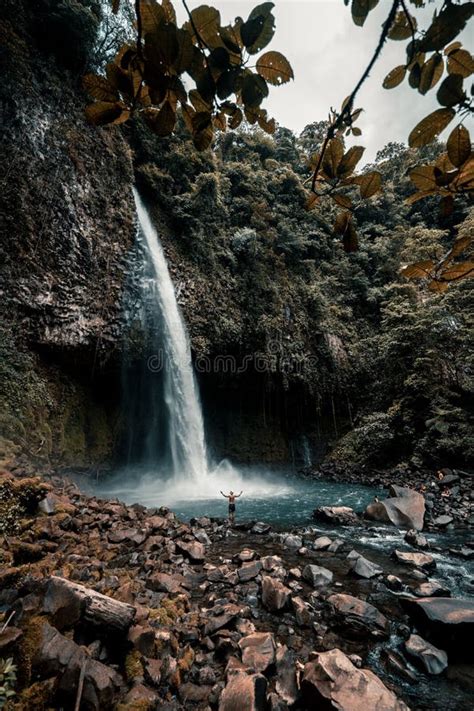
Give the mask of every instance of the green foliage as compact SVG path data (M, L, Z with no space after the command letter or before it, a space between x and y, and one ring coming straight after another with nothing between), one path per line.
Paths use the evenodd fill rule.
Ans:
M0 709L4 709L8 702L12 700L16 696L15 687L17 678L16 674L17 668L11 657L7 659L0 659Z

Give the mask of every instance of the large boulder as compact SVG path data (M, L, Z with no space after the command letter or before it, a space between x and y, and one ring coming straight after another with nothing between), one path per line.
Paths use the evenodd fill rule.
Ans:
M461 599L442 597L432 597L430 598L400 598L403 605L424 637L433 642L448 652L450 660L455 659L465 661L474 659L474 649L472 642L474 635L474 599Z
M270 612L278 612L284 609L288 603L291 590L285 586L282 582L269 576L264 576L262 580L262 603Z
M388 637L389 633L389 625L388 621L382 613L372 605L353 596L341 593L331 595L328 599L328 603L331 605L336 624L343 632L345 636L356 638L365 637L369 635L380 637Z
M409 711L408 707L391 692L375 674L369 670L356 668L347 656L339 649L318 654L315 660L310 662L305 665L301 688L306 708L323 709L327 711Z
M317 520L336 525L342 525L357 523L357 515L352 508L344 506L324 506L314 510L313 517Z
M444 671L448 665L448 658L446 653L428 642L418 635L412 634L405 643L405 649L408 655L421 665L426 672L433 675L437 675Z
M436 563L433 557L427 553L393 550L392 556L396 561L402 564L426 570L431 570L436 568Z
M368 505L365 512L366 517L376 521L391 523L399 528L414 529L418 531L423 529L425 510L425 500L422 494L409 488L392 485L390 488L391 497L381 501L375 501Z
M266 707L266 695L267 683L265 677L260 674L256 674L248 675L244 673L238 673L232 675L221 695L219 705L219 711L265 711Z

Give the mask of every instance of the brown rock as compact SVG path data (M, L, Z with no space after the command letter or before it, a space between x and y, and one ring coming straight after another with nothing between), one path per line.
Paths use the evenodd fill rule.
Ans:
M230 678L220 698L219 707L219 711L265 711L266 707L266 695L267 683L265 677L260 674L249 675L242 673L237 673Z
M130 705L127 707L131 709L138 708L156 708L156 704L160 701L158 695L154 691L142 684L139 683L134 685L130 691L126 695L123 700L123 705Z
M365 513L367 517L373 520L387 522L401 528L414 529L421 532L424 523L425 507L425 500L422 494L406 487L401 487L394 485L390 487L391 498L369 504Z
M262 568L262 563L259 561L253 561L251 562L245 563L237 570L239 580L242 582L247 582L255 578L260 572Z
M265 607L272 612L278 612L284 609L288 603L290 594L290 590L279 581L269 576L264 576L262 580L262 602Z
M425 570L430 570L436 568L436 564L434 558L430 555L426 553L394 550L392 556L395 560L400 563Z
M298 689L296 673L295 656L293 652L289 650L286 646L278 647L276 655L276 683L275 687L278 694L289 706L294 704L298 695Z
M313 517L318 520L324 521L324 522L336 525L345 525L357 522L357 516L352 508L343 506L334 506L330 507L321 507L316 509L313 513Z
M451 660L459 659L465 661L474 659L474 654L472 642L474 631L474 600L437 597L429 598L400 598L401 602L415 622L417 627L425 637L447 651Z
M195 541L186 542L180 541L176 541L177 548L193 563L202 563L205 559L205 548L203 544L195 540Z
M184 577L177 575L170 575L166 573L155 573L146 580L146 587L156 592L177 593L182 591L181 585L184 581Z
M340 649L334 649L330 651L318 654L315 660L305 665L303 680L301 686L303 697L308 708L333 710L338 711L409 711L408 707L389 690L376 675L366 669L357 669L346 655Z
M204 685L204 686L186 682L188 683L181 684L178 690L179 698L183 704L189 703L199 703L207 700L211 693L212 687Z
M147 627L140 625L134 625L129 630L128 635L128 639L135 648L145 656L152 656L155 649L155 632L151 627Z
M215 607L208 611L206 615L206 623L204 629L204 635L211 635L218 630L228 626L232 622L241 614L241 607L230 602L229 604Z
M357 598L346 594L339 593L329 596L328 603L333 607L336 623L341 627L345 634L349 632L352 637L358 637L370 634L377 636L388 636L389 632L389 625L388 621L380 611L372 605Z
M239 646L242 652L242 662L248 668L256 672L264 672L271 665L275 662L275 657L276 647L273 633L263 632L256 632L243 638L239 642Z
M434 675L440 674L448 667L448 658L446 652L437 648L416 634L412 634L405 643L405 651L420 664L427 673Z
M4 652L13 645L23 636L23 632L21 629L11 626L6 628L2 631L0 631L0 653Z

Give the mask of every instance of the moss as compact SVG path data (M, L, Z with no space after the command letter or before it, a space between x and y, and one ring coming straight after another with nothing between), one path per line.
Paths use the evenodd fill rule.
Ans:
M14 707L14 711L46 711L51 709L56 688L56 680L38 681L21 692Z
M31 669L32 661L40 646L43 626L47 621L46 617L37 615L30 618L27 622L23 630L24 634L18 645L18 651L16 655L16 659L18 666L18 675L21 688L29 685L31 679Z
M131 682L138 677L142 677L143 675L142 655L138 650L134 650L128 654L125 659L124 667L127 680Z
M0 533L11 535L20 533L22 529L22 519L27 515L35 512L39 501L43 499L50 488L46 483L37 478L19 479L8 478L0 479Z
M119 703L116 707L116 711L150 711L154 708L156 708L152 702L144 699L142 700L136 700L132 702L128 703Z
M160 607L155 609L150 609L150 619L158 621L162 626L172 626L175 621L186 611L182 601L178 599L165 598L161 603Z
M189 672L194 662L195 656L194 652L190 645L187 645L183 651L182 655L178 661L178 668L180 672L185 673Z

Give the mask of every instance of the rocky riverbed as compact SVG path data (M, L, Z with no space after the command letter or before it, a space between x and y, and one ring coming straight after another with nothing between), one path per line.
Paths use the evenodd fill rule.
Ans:
M228 711L248 711L321 708L343 711L469 709L474 684L471 636L474 630L474 602L452 597L449 587L436 580L436 557L424 544L422 532L407 533L404 549L374 554L362 544L359 528L345 528L350 522L337 523L323 535L312 527L288 532L273 531L267 523L241 522L232 530L225 521L199 518L183 524L168 508L152 509L83 495L77 486L59 477L35 477L19 471L0 477L0 529L3 540L0 563L0 658L13 660L17 679L11 682L12 695L5 708L20 711L52 708L126 711L194 709ZM465 542L466 557L474 549Z

